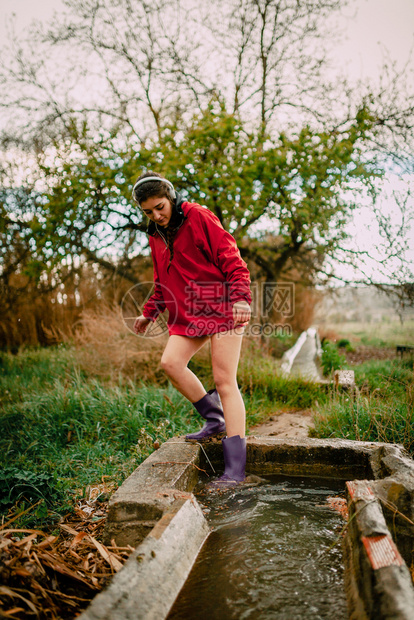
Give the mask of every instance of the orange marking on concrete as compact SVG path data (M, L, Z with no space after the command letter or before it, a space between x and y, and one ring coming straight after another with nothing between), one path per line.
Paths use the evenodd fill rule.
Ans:
M363 543L370 561L373 569L375 570L393 565L400 566L404 564L404 562L395 544L389 535L379 535L381 536L365 537L360 537Z

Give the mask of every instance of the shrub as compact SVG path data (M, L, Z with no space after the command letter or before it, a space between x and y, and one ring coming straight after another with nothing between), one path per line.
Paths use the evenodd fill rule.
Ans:
M322 355L321 360L324 376L328 375L332 371L343 368L346 364L346 358L338 352L338 350L335 344L329 341L325 341L322 346Z

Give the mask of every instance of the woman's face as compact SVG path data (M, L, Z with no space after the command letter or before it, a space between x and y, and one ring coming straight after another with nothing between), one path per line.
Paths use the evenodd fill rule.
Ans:
M152 221L163 227L169 226L168 225L172 215L172 205L170 201L167 197L158 197L154 196L141 203L141 208L145 215Z

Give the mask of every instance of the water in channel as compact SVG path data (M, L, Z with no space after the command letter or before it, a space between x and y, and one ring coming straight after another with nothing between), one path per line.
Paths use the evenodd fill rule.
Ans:
M168 616L168 620L227 619L263 619L296 620L326 618L340 620L348 618L344 588L341 531L345 523L343 517L331 508L327 498L344 496L345 481L299 477L284 477L273 475L265 477L268 484L231 490L224 493L200 491L196 496L212 530Z

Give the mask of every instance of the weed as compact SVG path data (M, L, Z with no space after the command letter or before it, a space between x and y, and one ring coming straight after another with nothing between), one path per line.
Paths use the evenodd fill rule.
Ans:
M346 358L338 352L337 346L333 343L327 340L322 344L322 355L321 360L324 376L328 375L332 371L346 367Z
M315 428L312 434L317 437L340 437L355 440L388 442L401 444L414 456L414 384L412 376L412 363L396 360L388 361L367 362L355 369L356 382L359 388L357 394L342 393L332 390L325 401L319 405L314 413Z

